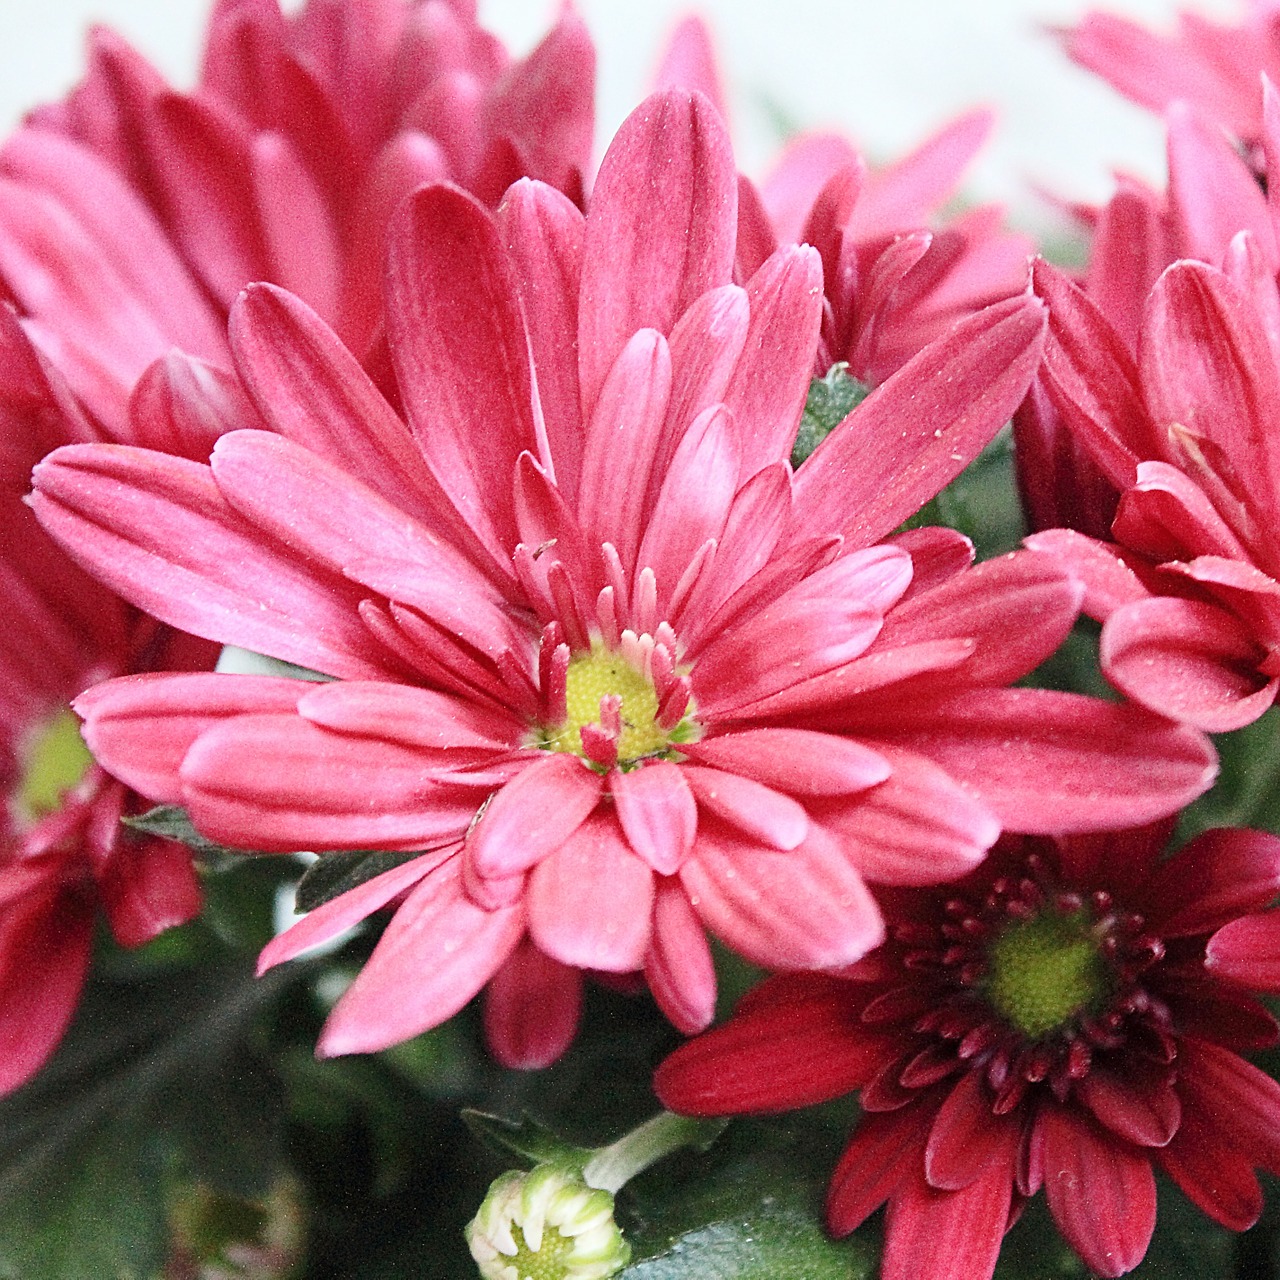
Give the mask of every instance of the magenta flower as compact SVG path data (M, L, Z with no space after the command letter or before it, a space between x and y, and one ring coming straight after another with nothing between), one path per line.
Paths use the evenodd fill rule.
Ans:
M91 746L106 767L153 799L186 805L199 829L222 843L265 850L369 848L420 853L323 905L263 953L273 965L392 903L397 910L368 964L329 1018L321 1052L374 1050L441 1022L489 982L489 1036L506 1063L548 1063L573 1036L582 970L641 973L676 1026L695 1031L711 1020L715 987L706 929L758 964L786 970L847 965L881 940L881 920L864 882L928 883L961 875L980 860L1007 820L1042 831L1087 829L1169 813L1210 784L1214 755L1203 737L1138 710L1056 693L1008 688L1055 649L1076 618L1081 589L1047 554L1021 553L974 568L965 538L936 528L882 540L980 451L1023 395L1041 351L1043 308L1023 295L960 323L869 397L793 477L787 460L810 378L823 298L817 253L795 245L775 252L743 287L733 284L737 180L721 120L705 98L673 91L649 99L629 119L605 157L586 219L564 196L537 181L515 183L495 215L454 186L429 187L412 198L392 232L386 326L407 428L330 331L299 300L269 285L250 288L232 313L231 348L248 393L274 431L224 434L208 466L119 445L64 448L38 467L34 505L45 526L111 587L172 625L336 676L323 684L217 675L151 676L108 683L78 700Z
M940 211L956 194L965 171L993 127L992 112L977 110L964 114L897 161L874 169L848 139L836 133L805 133L792 140L760 187L740 176L736 279L746 280L779 245L806 243L818 248L823 262L825 302L814 370L819 377L840 361L864 387L875 387L959 319L1023 291L1032 241L1004 228L1002 208L984 205L944 221ZM724 96L709 33L696 16L677 26L659 72L659 83L703 91L724 114Z
M6 800L0 825L0 1094L27 1081L52 1053L73 1015L87 971L98 907L104 910L118 943L134 947L197 914L202 897L188 851L177 843L132 832L121 826L120 817L145 807L137 795L91 762L68 703L96 681L130 672L212 665L218 649L143 617L74 565L40 528L25 504L9 493L0 493L0 575L6 607L6 626L0 640L0 769ZM0 399L5 405L0 470L11 488L24 481L37 457L63 440L93 437L54 375L38 358L9 312L0 310L0 347L4 354Z
M1168 823L1142 829L1055 840L1006 837L978 871L938 891L897 891L883 899L889 942L844 975L775 976L747 996L730 1022L685 1045L658 1068L654 1086L666 1106L695 1116L770 1111L820 1102L857 1089L864 1114L833 1176L827 1200L827 1225L836 1236L852 1231L887 1200L883 1280L981 1280L992 1275L1003 1235L1025 1201L1043 1188L1057 1226L1094 1274L1111 1277L1130 1271L1145 1255L1156 1218L1155 1169L1162 1169L1209 1216L1234 1231L1252 1226L1263 1206L1255 1166L1280 1172L1280 1086L1238 1054L1277 1042L1277 1023L1247 988L1217 976L1205 962L1206 942L1215 929L1247 927L1280 888L1280 839L1247 829L1209 831L1161 863Z
M530 56L513 64L497 39L477 25L474 3L463 0L310 0L295 14L283 17L276 0L220 0L211 19L200 83L193 94L179 94L117 36L99 29L91 39L89 75L64 103L40 109L0 150L0 273L40 349L53 359L108 438L129 440L128 399L142 372L176 348L199 363L186 379L203 377L204 363L226 368L225 315L241 288L251 281L272 280L304 298L372 368L379 365L380 284L387 223L401 199L421 183L448 178L494 204L512 181L527 173L581 198L593 141L594 50L583 26L570 10Z
M1062 32L1068 53L1078 63L1109 81L1117 90L1140 105L1162 112L1179 99L1189 102L1252 149L1261 141L1263 126L1257 91L1260 75L1280 76L1280 17L1272 0L1248 0L1242 21L1234 24L1217 23L1192 12L1180 11L1176 33L1166 36L1153 32L1126 18L1103 12L1090 12L1077 27Z

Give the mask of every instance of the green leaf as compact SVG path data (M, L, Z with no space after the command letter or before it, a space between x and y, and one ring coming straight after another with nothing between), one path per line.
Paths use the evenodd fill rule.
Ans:
M348 851L334 851L320 854L317 860L307 869L297 887L296 904L298 911L308 912L389 870L422 856L422 852Z
M822 1224L823 1193L837 1150L823 1136L803 1128L740 1122L708 1157L675 1156L636 1179L619 1195L619 1212L635 1261L620 1274L620 1280L867 1280L874 1272L878 1254L873 1240L861 1238L836 1243L827 1236Z
M513 1154L531 1166L545 1162L555 1162L581 1167L594 1153L593 1149L572 1144L562 1139L552 1130L527 1114L522 1115L520 1121L511 1121L499 1116L473 1109L463 1109L462 1119L476 1136L496 1150Z
M256 851L226 847L207 839L194 826L184 808L173 805L160 805L140 815L122 817L122 823L133 830L178 841L196 852L211 870L219 871L234 865L244 857L252 855Z
M1220 772L1214 788L1185 811L1179 829L1180 838L1188 838L1212 826L1249 826L1280 834L1280 710L1273 708L1257 721L1230 734L1218 735L1214 740L1220 758Z
M841 362L832 366L824 376L812 380L791 456L791 465L796 468L802 465L818 446L870 392L871 388L849 375L847 362Z

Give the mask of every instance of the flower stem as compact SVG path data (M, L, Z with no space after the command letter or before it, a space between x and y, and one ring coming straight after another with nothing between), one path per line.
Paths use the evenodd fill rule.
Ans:
M591 1187L615 1193L631 1179L654 1163L683 1146L707 1146L725 1126L722 1120L704 1121L681 1116L664 1111L646 1121L613 1143L597 1150L583 1168L583 1180Z

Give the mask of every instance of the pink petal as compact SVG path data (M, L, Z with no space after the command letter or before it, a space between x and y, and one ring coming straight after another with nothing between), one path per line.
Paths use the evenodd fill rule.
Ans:
M436 850L392 868L322 904L268 943L259 955L257 969L259 976L276 965L291 960L345 932L405 893L431 872L457 854L457 845L446 849Z
M382 738L408 746L489 756L513 749L522 735L522 726L485 706L439 692L391 682L343 681L308 685L295 697L298 713L313 723L339 732Z
M1133 1269L1144 1257L1155 1225L1156 1209L1155 1183L1149 1156L1107 1135L1066 1108L1047 1104L1039 1118L1044 1144L1044 1183L1049 1206L1059 1230L1094 1273L1107 1277L1117 1277Z
M670 90L651 96L625 120L604 158L595 184L585 240L579 319L579 364L584 411L591 412L608 373L632 334L649 327L669 336L678 318L703 292L729 282L733 264L737 187L731 150L722 120L711 103L686 91Z
M666 341L654 330L641 330L629 338L600 388L588 424L582 462L577 515L584 533L595 542L612 541L628 570L633 566L640 542L644 509L653 463L659 451L671 386L671 363Z
M550 751L522 768L518 774L492 797L467 835L466 855L480 876L502 878L531 868L566 843L593 812L601 796L603 780L576 755Z
M1026 546L1034 551L1051 556L1083 584L1085 588L1083 611L1091 617L1104 622L1117 608L1149 597L1151 593L1138 576L1125 562L1118 547L1096 541L1072 530L1056 529L1032 535L1025 540Z
M1136 706L1105 703L1078 695L1030 689L972 691L938 704L922 715L918 729L894 732L884 738L933 760L987 805L1008 828L1029 833L1061 834L1138 825L1177 811L1209 787L1216 773L1216 757L1208 741L1196 731L1174 725ZM878 750L880 732L860 735Z
M1034 267L1035 292L1048 303L1050 320L1043 370L1044 383L1054 407L1063 415L1066 425L1115 487L1122 490L1131 483L1137 463L1148 458L1164 458L1166 451L1143 404L1136 365L1126 342L1085 292L1063 273L1039 260Z
M728 119L721 79L717 65L712 37L703 19L695 14L681 19L670 38L653 82L655 88L697 90L709 99L723 118Z
M839 530L856 546L866 546L889 532L956 476L1004 424L1023 397L1040 358L1046 323L1045 312L1036 299L1021 297L992 306L958 324L951 332L928 346L872 394L819 447L797 474L795 539Z
M506 557L517 542L509 495L517 457L526 449L538 453L528 341L515 288L514 270L493 217L476 200L455 188L439 185L424 188L405 203L391 232L387 282L387 326L396 373L409 421L435 475L454 504L498 560Z
M273 429L347 472L406 511L424 518L446 519L454 513L409 432L346 348L306 305L289 294L268 285L253 285L244 292L231 313L230 333L237 366L260 411Z
M261 420L233 375L175 350L151 364L135 384L129 403L130 443L206 463L218 437L232 430L261 427Z
M523 912L517 906L489 912L475 906L461 893L459 860L454 858L423 880L399 908L364 968L332 1011L316 1048L322 1057L379 1050L440 1024L464 1006L504 963L524 933Z
M581 971L545 956L526 936L488 983L485 999L484 1020L486 1042L497 1061L507 1069L539 1070L554 1063L571 1044L579 1023L583 982Z
M649 944L654 894L654 874L626 845L612 816L597 815L583 823L533 870L528 886L529 931L540 949L566 964L612 972L628 972L642 967Z
M1280 1163L1280 1085L1268 1075L1229 1050L1203 1039L1183 1037L1179 1054L1179 1087L1184 1099L1184 1108L1211 1119L1219 1136L1258 1164L1274 1170Z
M861 241L901 233L903 228L929 224L941 205L951 197L962 180L963 173L990 134L995 123L994 113L984 107L962 114L901 159L871 174L849 222L849 234Z
M499 226L516 271L516 278L529 336L530 349L537 376L537 392L555 469L556 484L571 504L576 500L582 445L582 414L576 360L566 357L576 340L584 222L582 214L568 199L550 187L522 179L508 191L498 212Z
M1166 112L1170 202L1181 240L1179 256L1222 266L1231 239L1241 229L1249 229L1258 239L1273 271L1280 261L1265 194L1222 128L1213 120L1201 117L1189 102L1174 102Z
M185 460L121 446L87 445L58 450L39 466L32 503L45 526L74 550L72 554L112 588L142 608L178 628L335 675L353 678L375 677L386 670L355 610L361 594L332 574L293 559L232 509L219 493L207 468Z
M746 283L751 318L742 352L724 395L725 404L733 413L740 429L741 453L740 484L766 466L789 456L808 391L822 311L822 266L816 250L802 245L777 250Z
M609 775L609 785L621 827L632 849L660 875L673 876L692 849L697 827L697 806L682 769L669 761L654 760L626 773L614 769Z
M1160 714L1210 732L1228 731L1253 722L1273 704L1280 681L1259 676L1257 668L1264 655L1256 641L1234 616L1215 606L1199 601L1162 597L1136 602L1111 615L1103 631L1099 657L1105 676L1123 692Z
M169 928L186 923L200 913L204 895L188 848L172 840L156 838L139 838L118 828L119 816L113 813L112 839L101 874L96 878L99 895L116 941L129 948L144 945Z
M750 778L694 765L682 765L679 772L700 805L708 811L766 847L785 851L797 848L805 839L809 824L804 808L793 799Z
M437 759L429 752L378 740L330 732L293 715L245 715L224 722L201 735L189 751L180 771L185 801L198 828L216 840L234 847L272 851L356 848L412 849L461 839L484 796L473 788L442 785L434 768Z
M1231 473L1229 482L1242 489L1236 498L1251 504L1253 519L1266 523L1280 521L1280 445L1271 426L1280 414L1280 381L1259 323L1225 276L1200 262L1180 262L1167 270L1155 287L1148 302L1140 364L1144 392L1153 417L1162 424L1176 424L1191 436L1189 453L1186 468L1194 464L1196 479L1213 479L1224 461Z
M861 791L885 780L892 770L883 756L848 738L801 729L763 728L733 732L682 746L681 751L691 761L750 778L778 791L801 796L835 796Z
M848 800L820 802L810 805L811 820L834 835L857 870L872 883L907 885L929 884L959 878L979 863L1000 833L1000 823L986 804L966 791L929 759L888 746L882 753L893 770L888 780Z
M707 927L747 959L766 968L786 970L829 968L853 962L881 942L885 933L880 915L863 881L835 840L812 825L803 844L789 852L776 852L739 839L729 829L703 824L694 853L681 868L680 877L693 906Z
M645 964L645 977L656 1002L675 1027L687 1036L704 1030L714 1018L717 987L714 962L703 928L678 882L662 877L657 881L653 918L653 931Z
M1249 553L1196 482L1177 468L1163 462L1143 462L1137 467L1137 483L1122 495L1112 528L1113 537L1126 546L1161 561L1178 560L1207 553L1247 560Z
M178 772L187 750L202 732L225 719L243 714L292 711L310 686L297 680L207 673L187 674L149 674L124 677L97 685L74 700L73 707L84 719L83 735L94 756L109 772L156 803L179 803L182 795Z
M703 413L690 425L675 453L649 518L637 560L638 566L653 568L662 595L669 595L703 543L721 536L736 489L739 457L733 420L724 406L714 406Z
M664 1105L683 1114L704 1116L778 1111L823 1102L843 1095L863 1085L874 1072L886 1050L886 1038L864 1029L849 1015L850 985L822 975L806 975L803 984L793 984L788 1001L735 1017L676 1050L657 1068L653 1088Z

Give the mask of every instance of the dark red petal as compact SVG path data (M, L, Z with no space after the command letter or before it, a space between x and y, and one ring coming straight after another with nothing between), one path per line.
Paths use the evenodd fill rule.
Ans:
M1049 1206L1059 1229L1092 1270L1104 1277L1117 1277L1133 1269L1144 1257L1155 1226L1157 1193L1149 1154L1111 1136L1066 1108L1046 1104L1039 1121L1044 1143L1044 1183Z

